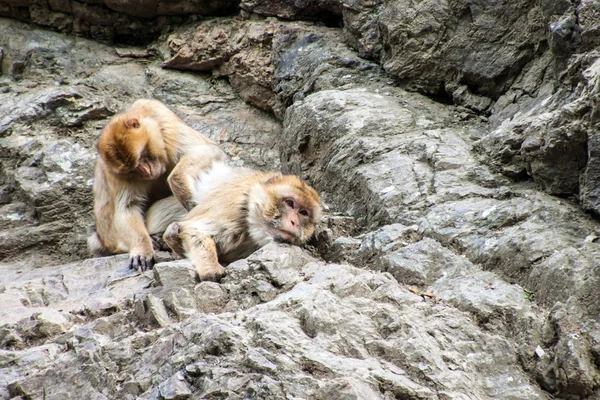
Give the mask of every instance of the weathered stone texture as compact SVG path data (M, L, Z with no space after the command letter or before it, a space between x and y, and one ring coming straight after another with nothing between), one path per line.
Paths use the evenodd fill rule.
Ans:
M55 0L2 0L0 4L0 17L8 17L28 22L59 31L93 38L102 41L148 42L158 36L164 28L168 28L170 24L183 22L185 16L194 15L225 15L233 13L237 10L238 2L230 0L220 1L209 0L183 1L112 0L100 1Z
M12 21L0 20L0 258L0 398L52 398L157 399L213 398L416 399L468 398L493 399L597 398L600 394L599 255L600 224L582 209L600 214L597 171L598 7L594 2L542 1L475 2L337 1L276 2L243 0L239 16L192 20L147 47L116 47L40 30ZM192 264L161 251L155 269L139 275L125 267L126 255L85 260L84 237L92 229L90 193L95 139L109 117L140 97L156 97L171 106L186 122L219 142L236 163L298 174L321 191L326 211L312 248L271 244L229 266L221 283L197 282ZM142 10L128 2L80 3L108 13L95 22L126 26L135 18L148 18L159 30L166 14L186 13L206 3L161 3ZM51 2L34 7L10 9L67 31L75 2Z
M6 260L28 260L36 265L82 258L86 254L85 240L92 226L91 213L91 189L95 156L95 140L109 117L125 109L136 99L142 97L155 97L167 103L189 124L222 144L238 164L243 156L251 165L277 167L277 151L272 148L281 128L277 121L237 100L231 88L222 82L210 82L193 74L174 71L168 73L160 67L161 61L117 56L113 48L84 40L52 33L29 29L18 23L2 20L0 24L3 52L2 71L5 76L0 93L0 185L2 195L0 225L0 257Z

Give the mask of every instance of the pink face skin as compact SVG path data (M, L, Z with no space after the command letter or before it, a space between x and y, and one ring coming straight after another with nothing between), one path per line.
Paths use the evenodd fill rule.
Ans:
M138 172L140 178L146 180L151 180L155 179L159 177L164 173L166 169L164 165L157 160L140 160L136 169Z
M144 159L139 161L136 167L132 169L127 168L125 165L119 165L115 166L113 162L109 167L114 175L127 179L153 180L163 175L166 169L164 165L157 160L152 160L152 161Z
M282 211L284 215L283 215L280 226L278 230L278 236L284 240L296 244L301 243L304 236L303 233L303 220L310 217L310 211L302 206L302 205L295 197L287 197L283 199Z

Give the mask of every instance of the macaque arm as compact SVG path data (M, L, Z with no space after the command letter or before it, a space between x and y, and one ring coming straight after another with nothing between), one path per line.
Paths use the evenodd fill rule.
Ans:
M114 217L114 227L117 234L117 238L129 252L129 268L145 271L152 268L154 264L154 252L151 239L146 228L140 205L124 203L121 199L116 207Z
M189 211L196 205L194 201L195 183L202 172L206 170L216 161L226 161L227 157L223 150L216 145L197 145L181 158L168 177L168 183L173 193L183 206Z
M200 280L219 281L221 277L225 274L225 269L219 264L215 242L211 236L201 232L191 224L182 225L182 224L175 222L168 227L163 237L165 241L171 248L175 252L190 259L192 263L196 268Z
M113 200L109 194L109 190L107 180L102 165L102 161L98 160L96 164L95 170L93 191L94 199L94 212L96 227L95 231L88 239L88 249L91 255L95 257L113 254L114 249L110 240L112 229L114 210L114 204Z

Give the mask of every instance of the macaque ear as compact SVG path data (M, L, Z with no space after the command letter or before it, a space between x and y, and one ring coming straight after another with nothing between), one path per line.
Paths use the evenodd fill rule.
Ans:
M138 128L140 127L140 123L138 119L136 118L131 118L125 121L125 127L129 129Z
M279 179L280 180L283 175L279 172L274 176L268 179L265 183L267 185L276 183Z

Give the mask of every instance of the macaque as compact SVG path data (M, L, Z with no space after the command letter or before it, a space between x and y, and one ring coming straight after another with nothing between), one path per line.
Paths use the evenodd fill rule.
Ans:
M192 201L196 205L188 213L172 196L158 201L147 211L146 222L150 233L164 232L163 239L175 253L189 258L195 267L201 280L219 280L226 271L220 263L228 263L245 257L271 241L285 242L297 245L304 244L311 238L321 214L321 201L317 192L298 177L274 172L261 172L249 169L229 166L222 162L214 162L211 167L199 175Z
M217 144L186 124L161 102L156 100L141 99L136 101L129 110L113 117L100 135L97 147L100 156L97 160L93 188L96 231L88 240L88 247L91 254L96 256L129 252L129 268L144 270L152 268L154 264L154 252L151 239L144 223L144 212L152 202L173 194L183 208L191 209L191 194L195 190L191 187L197 180L197 174L215 161L227 159L226 155Z

